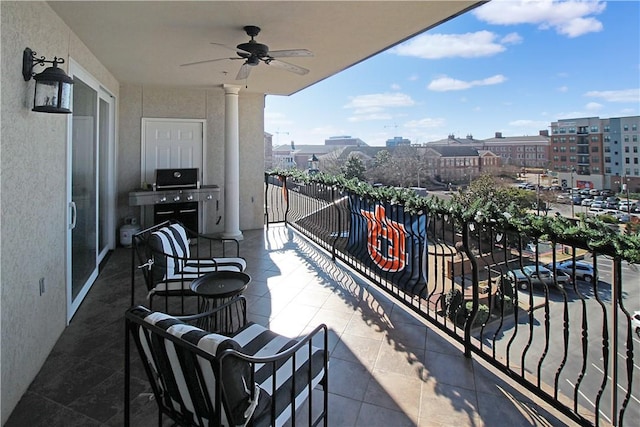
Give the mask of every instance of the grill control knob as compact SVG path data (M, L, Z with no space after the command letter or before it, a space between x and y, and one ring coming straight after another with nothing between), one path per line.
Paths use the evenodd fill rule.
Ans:
M159 199L160 204L161 203L166 202L167 199L164 195L163 197Z
M180 196L175 196L173 199L174 202L176 202L180 201Z
M212 200L213 198L213 196L209 194L209 195L206 196L207 201L208 200Z
M186 199L189 201L192 201L194 197L192 196L194 195L189 194Z

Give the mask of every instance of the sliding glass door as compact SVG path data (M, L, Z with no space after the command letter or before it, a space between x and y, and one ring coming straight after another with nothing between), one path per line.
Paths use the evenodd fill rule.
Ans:
M68 305L67 316L69 321L86 295L97 277L99 263L114 245L114 227L112 219L114 211L113 194L114 110L114 100L91 76L72 62L70 66L70 72L74 80L72 114L70 118L70 134L68 150L67 187L68 213L67 260Z

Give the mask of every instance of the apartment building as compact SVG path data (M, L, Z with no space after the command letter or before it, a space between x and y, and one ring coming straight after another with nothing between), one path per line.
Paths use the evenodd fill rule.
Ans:
M550 169L558 174L564 184L584 188L609 188L619 191L628 184L630 191L640 190L640 171L639 136L640 116L608 118L591 117L563 119L551 123L551 158Z

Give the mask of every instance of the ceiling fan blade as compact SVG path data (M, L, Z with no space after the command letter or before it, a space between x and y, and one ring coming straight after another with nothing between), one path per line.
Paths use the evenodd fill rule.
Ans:
M232 47L219 43L211 42L210 44L221 47L234 52L238 51L238 49L234 47Z
M314 55L311 51L304 49L294 49L290 50L285 50L269 51L269 56L273 58L290 57L311 57Z
M180 65L181 67L201 64L215 62L224 60L228 60L243 59L241 58L216 58L218 59L213 59L198 61L189 63L181 64Z
M305 68L292 64L276 59L272 59L264 62L268 63L267 64L276 68L283 69L300 75L304 75L310 72Z
M252 68L249 64L245 62L241 67L236 77L236 80L243 80L247 79L250 73Z

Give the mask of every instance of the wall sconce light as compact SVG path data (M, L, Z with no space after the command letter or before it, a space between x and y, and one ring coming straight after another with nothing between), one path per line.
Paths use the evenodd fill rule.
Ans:
M57 113L68 114L72 112L70 109L71 95L71 87L74 83L72 79L61 69L56 66L65 62L64 59L59 59L55 56L53 60L46 60L44 56L36 59L36 52L33 52L30 48L26 48L23 53L23 66L22 73L25 81L29 81L33 77L35 81L34 107L31 111L50 113ZM33 67L37 64L44 66L46 62L53 65L45 69L42 73L38 74L33 73Z

